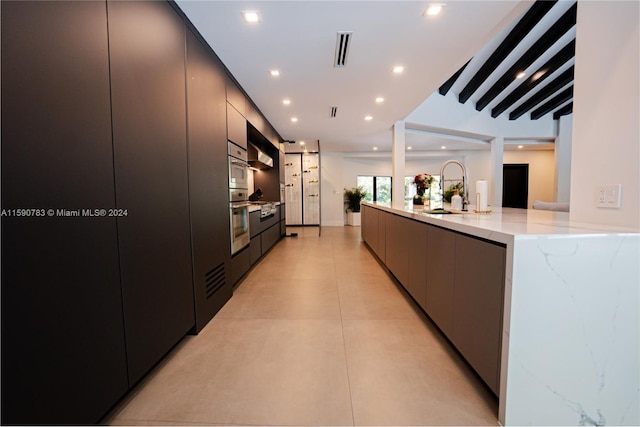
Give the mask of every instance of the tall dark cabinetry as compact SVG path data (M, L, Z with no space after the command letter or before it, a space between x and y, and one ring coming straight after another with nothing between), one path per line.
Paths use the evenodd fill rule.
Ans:
M55 210L113 208L115 204L109 85L107 19L105 2L19 2L1 1L2 21L2 209L35 208L44 210L44 216L28 217L2 216L2 424L89 424L95 422L127 389L125 346L119 273L116 219L112 217L67 217Z
M197 332L207 323L232 295L232 285L228 282L226 273L230 256L229 244L228 172L227 157L225 77L222 65L191 31L187 31L187 94L190 204L192 239L196 325Z
M118 218L125 328L130 382L135 383L176 343L196 324L194 320L189 215L186 131L185 78L185 25L167 2L130 2L108 1L108 7L113 123L113 133L117 208L128 209L128 217Z

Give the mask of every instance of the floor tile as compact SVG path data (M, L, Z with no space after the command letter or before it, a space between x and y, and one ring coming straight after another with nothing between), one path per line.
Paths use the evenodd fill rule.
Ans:
M132 391L103 422L112 425L284 425L292 426L354 425L497 425L497 404L495 399L444 337L361 241L359 227L287 227L287 233L298 232L298 237L285 237L253 268L235 290L232 298L197 336L188 336Z

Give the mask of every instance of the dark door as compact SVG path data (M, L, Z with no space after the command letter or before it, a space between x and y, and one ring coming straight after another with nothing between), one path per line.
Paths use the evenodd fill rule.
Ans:
M503 207L521 208L526 209L528 201L528 174L529 164L503 164Z
M134 384L178 342L195 325L193 295L189 217L186 129L185 52L185 25L168 2L109 1L108 5L116 198L118 208L127 209L128 216L118 218L118 225L127 349L130 382Z
M2 208L10 212L2 217L2 424L87 425L97 422L128 389L121 293L119 275L116 219L112 217L89 217L76 210L114 209L115 203L109 88L107 21L105 4L100 2L17 2L1 1L2 78ZM11 209L35 209L30 216L16 216Z

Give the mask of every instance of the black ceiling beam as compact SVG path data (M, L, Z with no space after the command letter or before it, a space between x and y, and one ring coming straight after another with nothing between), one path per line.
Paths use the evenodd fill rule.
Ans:
M511 112L509 116L509 120L515 120L544 100L574 80L574 66L571 66L538 92Z
M537 0L530 8L502 42L485 62L475 75L471 79L459 94L459 102L464 104L469 98L482 84L489 76L504 60L531 30L554 5L557 0L549 1Z
M575 39L569 43L534 73L524 82L507 96L492 109L491 116L495 118L505 111L534 88L544 81L564 64L575 56Z
M573 101L565 106L559 109L554 112L553 117L554 120L558 120L561 116L567 115L572 113Z
M469 60L453 75L442 85L441 85L439 89L439 93L444 96L445 95L446 95L456 81L467 66L471 60Z
M576 24L576 19L577 3L574 3L549 29L546 33L539 38L519 60L514 63L504 75L480 98L476 104L476 110L480 111L484 108L510 84L516 79L517 73L526 69Z
M573 86L571 86L553 98L531 113L531 119L536 120L555 109L559 106L572 99L573 95Z

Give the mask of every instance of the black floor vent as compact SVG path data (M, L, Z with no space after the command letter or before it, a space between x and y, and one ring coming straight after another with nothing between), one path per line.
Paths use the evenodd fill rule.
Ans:
M213 269L205 274L205 287L206 295L207 299L211 298L215 293L225 285L224 263L222 263Z

